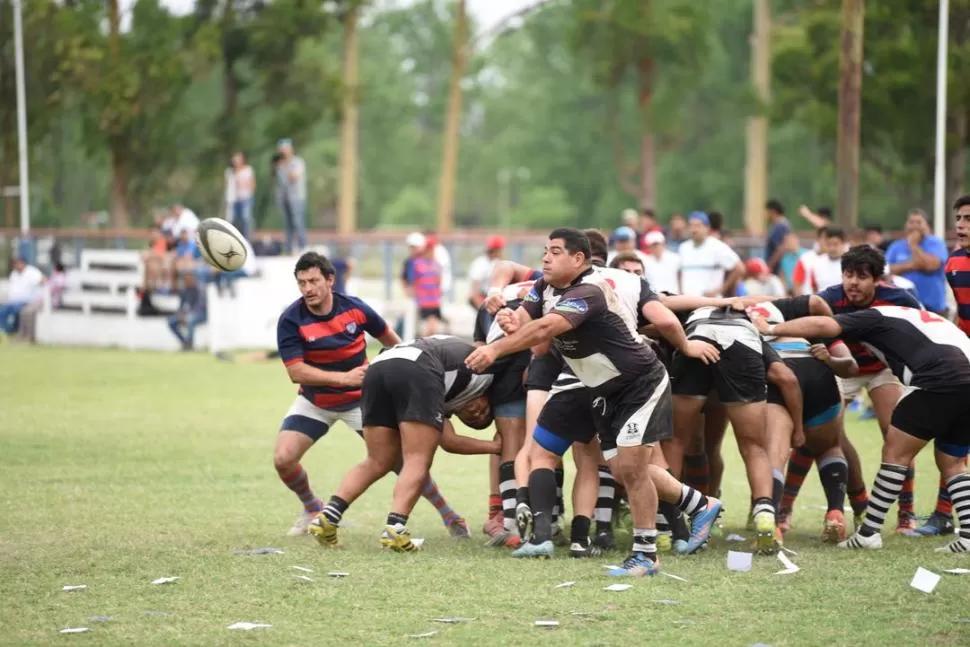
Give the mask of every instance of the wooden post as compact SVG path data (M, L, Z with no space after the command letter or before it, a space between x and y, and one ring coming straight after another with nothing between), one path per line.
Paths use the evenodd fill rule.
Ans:
M836 168L837 176L837 207L835 216L838 223L846 227L855 227L858 221L859 172L861 113L861 96L865 6L863 0L842 0L842 27L840 65L840 78L838 92L838 120Z
M768 167L768 144L769 122L766 113L770 99L771 61L771 23L770 0L754 0L754 25L751 37L752 82L759 105L757 114L749 118L747 123L746 148L744 221L746 230L753 234L763 234L765 230L764 206L767 199Z
M359 11L356 5L351 7L345 19L344 30L343 73L344 89L341 132L340 175L340 185L338 209L338 233L343 234L352 234L357 228L356 208L357 184L358 125L359 120L358 103L358 35L357 24Z
M447 106L444 134L442 159L437 210L437 229L439 233L450 233L453 229L455 192L459 145L459 129L461 116L462 96L461 83L466 63L467 21L465 6L465 0L458 0L455 23L453 50L453 62Z

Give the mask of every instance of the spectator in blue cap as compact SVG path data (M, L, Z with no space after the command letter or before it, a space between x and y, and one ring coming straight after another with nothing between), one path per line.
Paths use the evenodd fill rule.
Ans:
M302 158L295 156L291 139L281 139L277 144L278 156L275 172L275 189L277 205L282 213L286 232L286 253L293 253L294 239L296 239L297 251L304 251L307 246L305 215L307 193L305 164Z
M609 263L618 254L626 252L635 252L642 262L646 260L646 255L637 248L639 236L633 228L628 226L621 226L614 230L611 237L615 248L610 253L606 263Z
M733 296L738 282L744 273L745 269L741 259L731 247L722 241L710 235L711 229L710 219L706 213L699 211L689 213L688 220L690 238L680 246L679 253L681 260L681 286L684 294L696 296Z

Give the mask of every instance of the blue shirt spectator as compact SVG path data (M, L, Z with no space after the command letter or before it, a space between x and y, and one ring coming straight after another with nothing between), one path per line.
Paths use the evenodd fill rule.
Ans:
M940 238L931 234L927 217L923 211L914 209L910 212L906 225L906 238L895 241L887 248L886 259L892 274L901 276L913 283L920 300L926 309L939 314L945 314L947 307L945 271L945 264L949 255L945 242Z
M791 226L784 214L784 206L777 200L772 199L767 202L765 208L768 220L772 223L768 233L765 251L765 257L771 273L777 273L779 264L783 253L782 246L786 236L791 230Z

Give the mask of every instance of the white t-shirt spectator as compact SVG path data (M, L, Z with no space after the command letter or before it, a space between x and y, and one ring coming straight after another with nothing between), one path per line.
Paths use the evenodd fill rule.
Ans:
M833 260L827 254L815 255L811 268L811 277L812 287L814 292L819 292L829 287L841 284L842 280L841 257Z
M681 268L681 260L678 254L665 249L659 259L652 254L647 254L644 263L644 275L654 292L668 292L676 294L680 292L678 274Z
M255 184L254 177L254 172L251 166L248 164L237 170L233 169L233 178L234 200L239 201L249 200L253 197Z
M176 239L181 235L182 231L186 230L193 234L197 229L200 221L197 215L189 208L183 206L181 213L176 219L172 228L173 234Z
M725 274L733 269L741 262L739 256L729 245L709 235L699 246L691 239L683 242L679 248L681 268L681 285L683 294L687 295L700 296L724 284Z
M469 267L467 275L468 282L478 281L479 291L481 295L486 295L489 287L488 282L498 259L492 259L484 254L475 258Z
M42 297L42 288L44 281L44 275L39 269L31 265L26 265L22 271L12 271L9 277L8 292L8 302L13 303L32 303Z

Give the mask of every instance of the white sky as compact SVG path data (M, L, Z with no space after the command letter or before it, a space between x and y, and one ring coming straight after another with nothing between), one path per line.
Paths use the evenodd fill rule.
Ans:
M473 15L482 29L487 29L494 25L504 17L533 3L535 0L466 0L469 13ZM167 7L174 13L184 14L191 11L195 4L195 0L162 0L162 4ZM409 4L414 0L384 0L383 4ZM126 12L129 6L133 4L134 0L122 0L122 11Z

